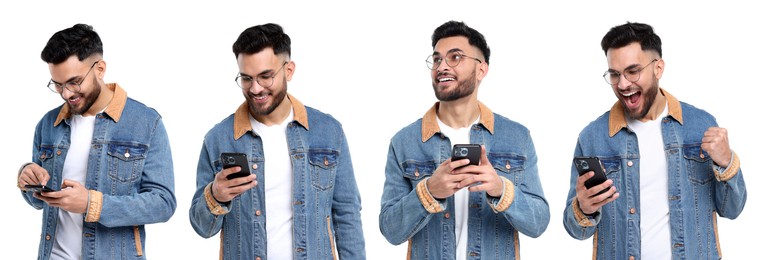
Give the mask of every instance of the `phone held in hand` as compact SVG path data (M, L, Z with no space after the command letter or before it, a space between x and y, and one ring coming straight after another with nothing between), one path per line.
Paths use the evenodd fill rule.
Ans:
M451 161L454 161L464 159L469 159L470 161L469 165L479 165L480 161L481 153L481 146L478 144L455 144L452 150Z
M29 192L39 193L44 192L49 192L58 191L44 185L28 185L30 184L24 186L25 190Z
M233 173L225 177L230 180L235 178L248 176L251 174L250 170L248 166L248 162L246 154L243 153L228 152L224 153L221 153L220 158L223 167L221 168L226 169L231 168L239 165L242 169L238 172Z
M594 175L584 183L585 187L588 189L604 182L608 179L605 174L605 170L598 157L575 157L573 161L576 168L580 176L590 171L594 171ZM607 191L611 188L609 187L592 196L594 196Z

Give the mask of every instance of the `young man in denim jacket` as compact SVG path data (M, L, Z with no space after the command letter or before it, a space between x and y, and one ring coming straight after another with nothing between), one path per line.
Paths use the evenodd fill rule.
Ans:
M550 216L537 171L537 158L533 142L526 127L493 112L477 100L479 85L488 72L490 51L482 34L461 22L450 21L436 28L432 37L433 53L427 60L437 101L422 118L400 130L391 140L385 172L386 176L381 202L380 230L389 242L396 245L408 241L408 259L519 259L518 232L536 238L546 230ZM464 143L482 144L480 165L468 165L469 159L451 161L451 146Z
M589 125L580 133L574 156L596 156L600 158L608 180L587 190L583 183L597 173L592 172L579 176L576 169L572 167L571 184L564 214L564 225L569 234L576 239L594 238L594 257L598 259L720 259L721 254L716 223L718 216L734 219L742 212L747 196L738 156L730 149L726 129L718 127L715 118L707 112L680 101L657 85L665 69L660 39L649 25L629 22L611 29L601 41L602 48L607 57L608 69L604 76L619 100L611 109Z
M221 231L221 259L338 259L365 259L364 239L360 216L361 204L346 139L340 123L331 116L306 106L287 93L287 82L291 80L296 66L290 58L290 39L279 25L269 23L249 28L242 32L232 47L240 70L235 80L246 100L235 112L216 125L206 134L200 156L197 177L197 187L190 210L190 221L196 232L207 239ZM249 176L229 179L228 176L241 170L239 166L224 169L220 155L228 151L247 154Z
M36 127L33 143L33 161L21 167L17 183L25 200L36 209L43 209L43 224L38 255L38 259L145 259L145 224L164 222L170 219L176 209L172 160L168 138L160 115L154 110L137 101L127 97L127 93L116 83L106 84L103 80L106 70L106 62L102 60L103 50L100 38L90 25L79 24L53 34L40 56L49 66L51 77L48 87L63 98L65 103L45 114ZM26 185L42 184L61 191L41 192L26 191Z

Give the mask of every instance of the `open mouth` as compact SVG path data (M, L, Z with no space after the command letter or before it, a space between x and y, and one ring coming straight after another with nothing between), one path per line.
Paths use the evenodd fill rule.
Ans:
M624 100L627 107L632 109L638 107L640 102L641 92L637 90L636 91L624 92L620 92L620 93Z

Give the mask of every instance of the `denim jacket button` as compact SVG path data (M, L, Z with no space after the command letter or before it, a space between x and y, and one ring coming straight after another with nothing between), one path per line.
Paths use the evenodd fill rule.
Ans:
M419 177L420 175L417 169L414 174L415 177Z
M444 216L446 219L450 218L450 213L448 212L447 211L444 215Z
M48 233L45 237L45 240L49 241L50 239L51 241L51 237Z
M257 164L253 164L252 167L252 169L256 170L258 167L258 165Z
M630 260L635 260L635 257L634 256L630 256L629 259Z
M631 208L629 211L630 214L635 214L636 213L636 209L635 208Z
M633 166L633 162L632 161L628 161L627 164L628 167L632 167Z
M261 257L257 256L259 257L256 257L256 260L261 260Z
M256 216L261 216L262 212L261 214L261 210L258 210L255 212Z
M57 150L56 154L59 155L61 155L62 151L61 153L61 150Z

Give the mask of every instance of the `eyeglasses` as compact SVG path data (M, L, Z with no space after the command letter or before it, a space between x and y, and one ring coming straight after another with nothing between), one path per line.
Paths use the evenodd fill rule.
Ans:
M268 88L272 86L274 81L274 78L278 75L278 71L282 70L282 69L289 61L285 61L282 66L272 73L265 73L259 74L255 79L251 76L239 73L235 79L236 83L238 87L244 89L248 89L252 87L252 82L256 81L258 85L262 86L264 88Z
M49 82L47 86L53 92L61 94L65 88L66 89L71 92L79 92L81 85L85 80L85 79L93 68L99 61L95 61L91 66L86 74L82 78L79 82L72 81L61 83L55 82L52 78Z
M637 82L640 78L641 71L642 71L651 64L659 60L654 58L651 62L641 68L637 68L625 69L623 72L624 77L631 83ZM607 83L613 85L617 85L620 80L620 73L615 71L606 71L603 76Z
M446 63L449 67L454 67L458 65L463 58L468 58L473 59L481 63L483 62L480 59L463 54L459 52L453 52L447 54L444 58L436 54L430 55L426 60L427 67L432 70L436 70L440 65L444 59Z

